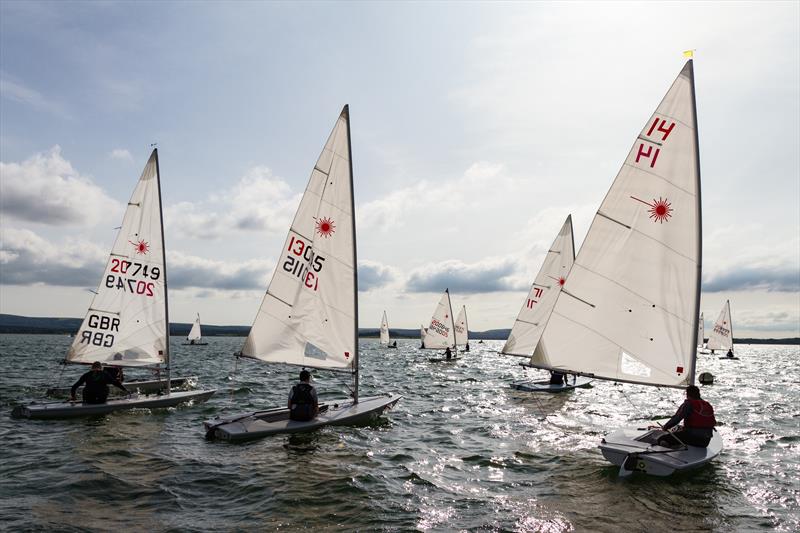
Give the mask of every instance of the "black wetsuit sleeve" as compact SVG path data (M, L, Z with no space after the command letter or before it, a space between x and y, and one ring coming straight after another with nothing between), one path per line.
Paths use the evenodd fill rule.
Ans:
M107 375L110 383L111 384L112 384L118 388L126 392L128 392L128 391L120 381L113 377Z
M691 404L688 402L684 402L678 409L674 416L663 426L663 430L668 430L673 427L677 425L681 420L688 418L691 413Z
M78 387L82 385L86 382L87 374L88 373L84 373L74 385L72 386L71 391L71 396L75 396Z

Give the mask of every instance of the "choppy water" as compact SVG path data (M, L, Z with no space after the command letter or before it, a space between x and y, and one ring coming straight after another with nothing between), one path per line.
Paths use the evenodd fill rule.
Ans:
M682 399L682 392L595 381L594 387L551 397L512 392L507 384L523 374L517 359L497 355L501 343L473 344L473 350L456 364L429 363L430 352L419 352L416 341L399 340L399 350L380 350L375 340L362 340L362 395L391 391L405 396L383 421L362 428L336 427L301 436L280 436L243 444L205 442L201 421L220 414L281 405L298 369L241 360L234 378L232 353L240 348L242 338L210 338L208 346L187 348L172 338L174 366L178 375L198 374L201 386L219 389L207 404L167 410L126 412L92 419L53 421L15 421L8 416L15 402L38 399L48 380L57 381L60 361L71 340L66 336L0 335L0 526L12 530L275 530L373 530L592 531L800 530L800 353L795 346L739 346L740 362L720 361L714 356L701 356L697 371L712 371L718 381L702 393L715 406L726 449L713 464L693 473L664 478L640 476L618 480L616 468L605 462L595 445L606 431L636 418L669 416ZM323 399L340 396L341 381L330 373L318 372L314 379ZM82 370L71 366L60 380L68 385Z

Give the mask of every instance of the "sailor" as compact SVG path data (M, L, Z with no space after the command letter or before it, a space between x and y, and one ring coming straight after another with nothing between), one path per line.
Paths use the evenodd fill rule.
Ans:
M730 348L727 353L726 356L726 357L733 358L734 356L733 351L732 353L732 348Z
M451 347L446 347L445 356L446 359L448 360L452 359L452 352L450 348Z
M393 348L397 348L397 341L394 341L392 345Z
M557 371L551 371L551 375L549 384L554 385L564 385L564 380L565 374L561 372Z
M314 419L317 415L319 410L317 393L314 387L310 383L311 375L308 370L304 369L300 373L299 377L300 383L294 385L290 391L288 402L288 407L290 414L290 419L297 421L309 421Z
M465 349L464 351L469 352L470 350L469 344L467 343L466 342Z
M683 429L678 430L659 438L658 444L663 446L670 447L683 444L700 447L707 447L713 435L713 429L716 424L713 407L706 401L701 399L699 387L691 385L686 388L686 399L674 415L662 428L667 431L676 426L682 419L684 423Z
M120 381L107 372L104 372L102 365L98 360L92 364L90 371L83 374L75 384L71 387L71 401L76 401L76 392L77 388L83 385L82 400L84 404L102 404L106 402L109 392L109 383L113 385L127 393L129 392Z
M104 370L113 378L117 380L118 382L123 383L124 381L124 375L123 368L119 366L107 365Z

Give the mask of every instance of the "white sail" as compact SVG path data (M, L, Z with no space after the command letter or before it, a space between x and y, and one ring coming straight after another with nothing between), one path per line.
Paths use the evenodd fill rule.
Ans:
M350 157L349 109L345 106L336 123L314 168L285 242L279 253L277 265L253 325L242 350L242 355L270 362L295 364L309 367L338 369L353 368L357 355L356 335L357 329L354 214Z
M424 349L444 349L448 347L455 348L454 321L452 315L452 311L449 290L445 290L434 312L429 326L425 332L423 340Z
M469 341L468 336L468 329L466 309L464 305L455 322L455 332L456 344L460 346L467 345Z
M704 315L705 314L701 313L699 318L698 331L697 346L702 347L705 339L704 334Z
M728 350L733 348L733 341L731 317L729 300L726 301L712 330L709 335L709 340L707 346L708 349L719 350Z
M196 319L186 339L190 341L195 341L201 339L202 336L201 331L200 318L198 314Z
M701 265L700 186L692 60L686 64L660 104L642 129L596 215L564 285L532 358L534 366L578 372L599 378L655 385L680 387L693 383L694 376Z
M423 326L425 325L421 325L420 332L420 339L424 346L424 342L426 334L427 329Z
M388 322L386 311L384 311L380 327L380 343L383 345L388 345L390 341Z
M528 357L532 355L546 324L562 286L565 281L574 261L574 242L571 215L569 215L552 244L524 302L501 353L509 355Z
M167 347L166 282L165 260L163 253L161 210L157 156L154 149L147 163L129 202L99 286L78 332L66 356L67 361L75 363L90 363L97 361L123 366L145 366L165 363Z

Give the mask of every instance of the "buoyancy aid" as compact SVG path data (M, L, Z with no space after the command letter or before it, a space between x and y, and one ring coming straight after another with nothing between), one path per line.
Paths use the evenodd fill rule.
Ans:
M293 387L291 402L290 416L291 420L306 421L313 419L315 415L314 400L312 393L313 389L311 385L304 383L300 383Z
M691 405L691 411L684 421L686 428L713 428L716 424L713 407L707 401L700 399L689 399L685 400Z

